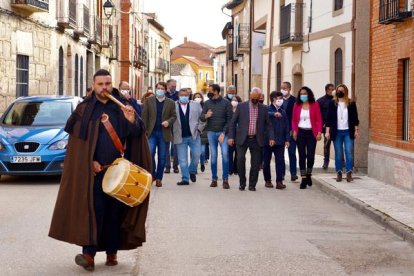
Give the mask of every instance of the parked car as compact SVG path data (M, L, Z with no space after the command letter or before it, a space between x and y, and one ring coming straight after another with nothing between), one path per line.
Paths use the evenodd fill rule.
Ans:
M66 122L78 103L82 101L81 97L58 96L41 96L35 97L22 97L17 99L11 104L0 118L0 177L3 175L58 175L62 173L64 160L68 141L68 135L64 130Z

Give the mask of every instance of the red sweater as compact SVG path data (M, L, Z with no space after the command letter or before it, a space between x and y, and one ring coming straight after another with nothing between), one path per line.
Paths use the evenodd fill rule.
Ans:
M310 122L311 120L312 129L313 133L316 139L318 133L322 133L322 118L320 108L318 102L313 102L315 103L309 104ZM300 119L301 109L302 111L302 105L297 105L299 104L295 103L293 108L292 121L292 131L298 133L298 127Z

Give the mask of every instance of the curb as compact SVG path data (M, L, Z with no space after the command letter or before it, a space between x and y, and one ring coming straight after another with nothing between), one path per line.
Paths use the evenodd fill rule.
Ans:
M314 177L313 180L314 185L327 194L328 194L354 208L361 213L365 215L387 229L391 231L398 236L414 245L414 229L404 224L385 213L381 212L380 210L376 209L362 201L358 199L353 197L344 191L340 190L321 179Z

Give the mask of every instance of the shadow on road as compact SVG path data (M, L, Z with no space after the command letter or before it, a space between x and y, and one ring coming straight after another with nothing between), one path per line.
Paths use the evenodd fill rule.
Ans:
M10 176L2 175L0 179L0 186L3 185L9 185L11 184L16 185L20 185L20 184L24 185L31 184L40 185L59 184L61 176L60 175L46 176Z

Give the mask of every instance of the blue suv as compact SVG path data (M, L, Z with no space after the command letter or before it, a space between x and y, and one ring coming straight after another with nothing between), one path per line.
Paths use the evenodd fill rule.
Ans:
M64 160L68 141L68 135L64 130L66 122L78 103L80 103L82 99L78 97L60 96L48 96L42 97L21 97L14 101L7 109L0 119L0 177L3 175L58 175L62 173Z

